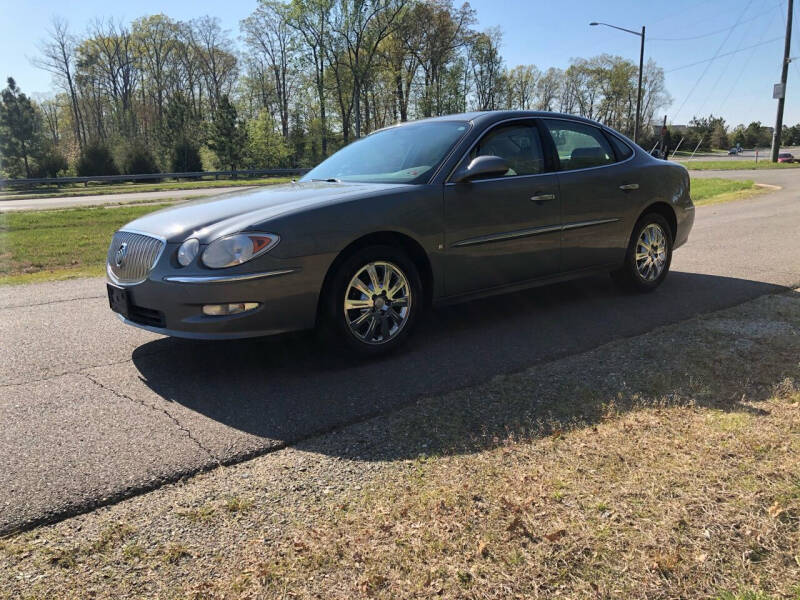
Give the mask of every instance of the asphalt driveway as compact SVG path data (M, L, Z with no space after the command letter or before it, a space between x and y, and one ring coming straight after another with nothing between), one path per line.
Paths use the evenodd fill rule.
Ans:
M102 278L0 288L0 532L53 519L103 504L219 464L238 461L404 405L421 396L464 387L541 362L589 349L613 339L643 333L657 327L800 284L800 171L792 171L782 190L745 201L699 208L691 241L674 255L673 271L659 291L647 296L622 295L604 276L437 310L426 318L408 346L399 354L377 361L359 362L325 352L308 333L272 339L213 343L169 339L122 325L108 310ZM406 458L388 447L387 457Z

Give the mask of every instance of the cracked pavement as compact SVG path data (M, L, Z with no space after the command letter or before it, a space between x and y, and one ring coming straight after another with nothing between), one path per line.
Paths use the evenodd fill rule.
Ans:
M660 289L649 296L623 295L603 276L439 309L426 316L404 351L382 360L362 362L325 352L307 332L270 339L217 342L177 340L122 325L108 309L102 278L0 287L0 533L58 519L124 498L200 471L246 459L409 404L417 398L478 384L492 377L596 347L615 338L633 335L800 284L800 170L758 173L756 180L783 186L782 190L751 199L697 209L697 220L688 244L674 254L673 271Z

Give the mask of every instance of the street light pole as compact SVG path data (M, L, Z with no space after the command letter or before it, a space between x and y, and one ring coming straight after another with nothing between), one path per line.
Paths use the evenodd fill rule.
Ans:
M783 120L787 78L790 59L793 7L793 0L788 0L788 9L786 31L784 54L782 63L781 80L781 91L778 103L775 126L772 139L771 156L771 160L773 163L777 162L780 150Z
M638 143L638 137L640 125L641 111L642 84L643 72L643 65L645 38L645 26L642 27L640 32L600 22L592 22L588 25L593 26L602 25L616 29L639 36L641 40L640 51L637 97L636 114L634 126L633 141Z

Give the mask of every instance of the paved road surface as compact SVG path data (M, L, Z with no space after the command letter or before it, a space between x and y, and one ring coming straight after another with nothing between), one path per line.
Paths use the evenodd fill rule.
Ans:
M96 206L110 204L119 204L153 202L181 199L197 198L249 189L250 186L229 186L225 187L195 189L140 192L131 192L127 193L31 199L7 200L0 200L0 212L39 210L86 206Z
M800 170L791 186L758 198L699 209L691 241L674 256L673 271L660 289L646 297L620 294L604 276L446 308L428 315L405 350L384 360L360 363L322 352L307 334L274 339L216 343L169 339L122 325L107 309L103 279L90 279L0 288L0 531L86 509L224 462L233 462L408 403L418 396L473 385L495 375L598 346L614 338L639 334L660 326L800 284Z

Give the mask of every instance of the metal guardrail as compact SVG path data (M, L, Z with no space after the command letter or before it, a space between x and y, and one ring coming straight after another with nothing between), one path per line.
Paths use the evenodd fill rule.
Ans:
M306 174L310 169L304 168L280 168L274 169L194 172L172 173L135 174L127 175L108 175L76 177L39 178L17 179L0 179L0 188L16 186L30 186L47 184L56 186L75 183L82 183L86 185L91 182L106 183L139 181L144 180L179 179L198 179L211 176L215 178L224 177L235 179L241 177L268 176L282 176Z

